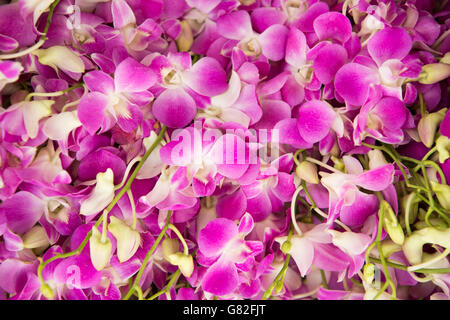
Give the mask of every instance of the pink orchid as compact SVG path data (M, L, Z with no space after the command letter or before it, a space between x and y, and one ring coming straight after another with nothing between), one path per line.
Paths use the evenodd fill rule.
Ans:
M96 133L99 128L101 133L109 130L117 123L124 131L129 132L133 130L139 125L142 120L142 112L139 107L149 102L153 97L147 90L155 83L156 79L151 70L131 58L127 58L117 66L114 79L102 71L92 71L84 76L84 81L91 92L84 96L80 102L78 109L78 116L81 122L88 132L92 135Z
M408 65L401 61L408 55L412 45L411 37L406 31L400 28L387 28L377 32L368 42L367 47L370 58L365 56L359 56L355 58L354 62L344 65L336 74L335 83L336 92L343 98L347 105L359 107L365 103L369 97L370 90L372 86L380 85L386 95L402 99L401 86L407 77Z
M167 57L160 55L150 58L149 66L156 73L158 80L158 87L155 91L157 97L153 103L152 110L156 118L164 124L172 128L179 128L184 127L192 121L197 111L197 103L201 103L203 99L221 94L227 90L226 73L218 62L212 58L206 57L200 60L192 66L189 54L185 53L178 53L174 54L169 54Z
M329 190L329 209L330 207L328 222L330 223L339 217L341 221L348 225L355 226L363 224L369 215L375 213L378 207L379 200L375 195L365 193L359 190L358 187L373 191L383 191L393 182L394 168L393 164L388 164L363 172L362 167L356 159L348 156L345 156L344 160L349 173L327 173L321 172L323 185Z
M217 31L225 38L238 42L238 45L246 55L257 57L262 54L271 60L278 61L284 58L286 38L289 30L284 26L280 24L275 24L270 27L260 34L255 33L252 28L250 15L245 11L234 11L234 12L221 16L217 21Z
M210 261L208 270L203 277L202 286L204 290L216 295L224 296L233 292L239 284L238 271L247 268L247 264L252 264L253 257L262 252L262 243L258 241L248 241L244 240L245 236L253 230L253 220L250 215L246 214L241 219L238 226L233 222L227 219L221 218L216 219L208 223L205 228L200 231L198 239L199 249L206 261Z

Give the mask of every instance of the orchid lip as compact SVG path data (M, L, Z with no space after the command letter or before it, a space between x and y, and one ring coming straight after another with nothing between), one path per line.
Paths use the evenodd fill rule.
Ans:
M163 82L166 87L170 88L171 87L176 87L182 84L182 77L181 73L174 68L166 68L161 71Z
M256 36L253 36L242 40L239 44L239 46L242 50L247 56L252 56L257 57L261 55L262 51L261 46Z

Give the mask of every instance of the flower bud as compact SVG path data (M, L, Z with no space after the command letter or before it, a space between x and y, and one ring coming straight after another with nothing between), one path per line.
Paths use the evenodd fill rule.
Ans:
M44 118L50 116L52 113L52 105L56 102L51 100L36 100L32 101L24 101L19 103L23 111L23 120L27 134L32 139L36 138L39 132L40 124L39 126L39 121Z
M374 169L385 165L388 164L383 154L380 150L375 149L368 152L369 164L369 169Z
M379 296L379 289L377 288L370 287L365 289L364 300L374 300L376 296L377 297L376 300L389 300L391 299L391 295L389 293L385 292L382 292Z
M346 169L345 164L343 160L338 158L334 156L331 157L331 158L334 163L334 166L337 170L342 171L344 172Z
M249 6L255 3L257 1L255 0L239 0L240 3L244 6Z
M113 234L117 241L117 255L120 262L124 262L129 260L136 252L141 243L141 238L139 232L133 229L122 221L113 216L111 216L109 225L108 230Z
M54 294L52 289L51 289L49 285L45 284L44 283L41 287L41 291L44 296L45 297L50 300L52 300L54 298Z
M429 222L433 227L437 229L444 230L447 228L447 224L444 219L438 218L431 218L430 217ZM414 224L414 228L417 230L423 229L429 227L429 226L426 221L419 221L415 223Z
M102 242L102 235L95 226L92 229L92 234L89 241L90 247L90 251L91 261L95 269L99 271L103 269L109 264L111 256L112 249L112 245L110 240L107 236Z
M281 251L285 254L288 254L290 252L292 245L293 244L289 241L285 241L282 245L281 247Z
M88 216L89 215L95 214L102 210L113 200L114 196L114 177L113 172L110 167L103 173L98 173L96 177L97 182L95 187L93 191L88 198L84 200L81 204L80 210L80 214Z
M300 178L304 180L309 183L315 184L319 184L319 179L316 165L308 161L303 161L297 166L296 171L296 175Z
M444 119L447 108L444 108L437 112L428 114L421 119L420 120L418 126L418 133L421 140L428 148L431 148L433 145L436 132L440 122Z
M424 84L433 84L450 77L450 66L449 64L441 63L434 63L432 64L424 65L420 74L418 78L418 82Z
M43 49L35 50L32 54L36 55L40 63L51 67L57 71L57 69L61 69L62 71L66 71L76 73L83 73L85 70L84 64L81 58L75 53L67 47L63 46L54 46L47 49Z
M450 210L450 186L446 184L440 184L434 181L430 181L432 189L436 194L436 196L439 202L444 209L449 210Z
M441 135L436 141L436 145L437 151L439 155L439 162L443 164L446 160L450 158L450 140L447 136Z
M164 239L161 245L161 250L165 259L170 262L169 259L170 256L178 252L179 252L179 242L177 239L167 238L165 239Z
M384 217L383 221L384 223L385 229L394 243L401 245L404 243L404 235L403 230L400 224L399 224L395 213L387 201L383 200L379 206L383 206L384 210Z
M180 34L176 40L177 46L180 52L185 52L189 51L193 43L193 35L192 30L189 24L186 20L184 20L180 22L181 27L181 31Z
M406 239L403 245L403 251L406 257L411 264L417 264L421 263L422 259L422 248L424 244L428 243L437 244L446 248L450 248L450 228L443 230L439 230L432 227L428 227L423 229L415 231Z
M50 244L46 233L44 228L41 226L37 225L27 232L22 238L23 242L25 248L32 249L47 246Z
M179 243L177 239L166 238L161 245L161 249L164 257L167 261L173 265L177 265L182 273L186 277L190 277L192 274L194 269L194 265L192 256L179 252Z
M404 218L405 217L409 217L408 221L409 225L415 221L418 214L418 204L420 203L420 199L417 197L415 193L411 193L411 194L404 196L401 200L401 205Z
M385 257L388 258L391 254L402 250L402 249L401 245L395 243L391 240L389 239L385 239L387 240L382 241L381 245L382 249L382 251Z
M375 265L371 263L369 263L364 265L363 272L364 279L367 283L371 284L372 283L374 279L375 269Z
M183 253L179 252L173 254L168 257L168 261L172 264L178 266L182 274L186 277L190 277L192 274L194 270L194 266L193 259L191 255L187 255Z
M450 66L450 52L448 52L440 59L440 63L442 63L449 64Z

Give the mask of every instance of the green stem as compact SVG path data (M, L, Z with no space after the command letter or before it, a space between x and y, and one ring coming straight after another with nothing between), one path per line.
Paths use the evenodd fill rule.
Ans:
M350 278L351 282L357 286L363 288L364 288L364 285L356 280L352 278Z
M169 228L172 211L169 211L166 220L166 222L158 237L151 248L147 253L145 257L137 275L133 283L133 284L124 298L124 300L128 300L137 286L148 263L153 254L156 250L167 230Z
M312 206L312 208L317 208L317 206L309 192L306 186L306 183L303 179L301 182L303 189L309 200Z
M407 175L404 169L402 164L394 154L388 149L383 146L380 146L372 145L362 142L362 146L363 145L370 148L377 149L386 153L393 159L399 168L402 174L407 185L408 186L410 185L408 176Z
M127 193L130 203L132 211L133 218L132 225L132 229L135 230L136 230L137 222L137 216L136 211L133 194L132 194L131 190L128 190Z
M450 273L450 268L440 268L432 269L422 268L424 269L419 269L414 271L415 273L432 274L446 274ZM386 264L390 267L395 268L401 270L408 271L408 266L403 265L386 260ZM374 263L376 263L381 264L381 260L377 258L372 257L368 258Z
M295 153L293 157L293 159L296 165L298 166L300 165L300 161L298 159L299 154L303 152L305 150L301 149L298 149Z
M441 180L441 183L445 185L446 184L447 184L446 178L442 170L439 165L434 162L429 160L426 160L422 163L426 166L431 166L437 171L440 176Z
M326 289L329 289L328 284L326 278L326 276L324 270L320 269L321 278L322 282L322 286Z
M50 6L45 28L43 34L40 38L39 41L32 46L22 51L14 53L8 54L0 55L0 60L11 59L15 59L26 55L38 49L44 44L47 39L47 35L52 19L54 11L60 0L55 0Z
M153 300L165 293L166 293L168 300L170 299L170 290L180 275L181 272L179 268L173 275L168 283L164 289L156 293L149 298L147 299L149 300Z
M396 288L389 274L389 273L384 255L381 244L381 237L383 228L384 210L380 210L379 215L379 221L377 235L376 242L384 272L385 273L386 283L390 285L392 290L392 299L395 300L396 298ZM380 294L386 290L386 287L385 289L380 291L375 298L376 299Z
M422 159L421 162L426 161L433 153L437 151L437 147L436 146L431 149L430 150ZM420 164L419 164L412 170L417 171L420 169Z
M146 152L136 168L133 172L124 188L118 193L110 204L105 210L109 212L126 192L130 189L132 183L146 160L150 155L154 149L158 146L166 130L166 126L163 126L157 138L150 148ZM42 272L45 267L50 263L58 259L61 259L80 254L88 242L92 234L92 231L89 231L84 239L77 249L67 253L62 254L58 254L52 257L45 261L41 261L41 262L38 268L38 276L43 286L45 283L42 276ZM94 227L98 228L100 224L104 219L103 215L103 219L99 219L95 224Z
M290 254L287 254L282 268L275 278L273 282L270 286L264 293L262 297L262 300L266 300L270 298L272 294L273 290L276 286L281 278L284 278L284 276L283 276L287 270L290 259Z
M173 224L169 224L168 228L174 232L182 243L184 250L183 254L188 255L189 253L189 249L186 242L184 238L178 229Z
M30 101L32 97L55 97L60 96L71 91L84 86L82 83L79 83L75 85L64 90L53 92L34 92L30 93L26 96L25 101Z
M425 114L427 113L424 101L423 96L420 92L419 94L420 110L421 116L422 118L427 115Z

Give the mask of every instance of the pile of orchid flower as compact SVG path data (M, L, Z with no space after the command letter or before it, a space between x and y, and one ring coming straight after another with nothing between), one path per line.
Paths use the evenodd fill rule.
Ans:
M0 299L137 299L198 300L267 299L286 300L309 299L450 299L450 116L449 108L450 44L450 1L423 0L20 0L0 3Z

